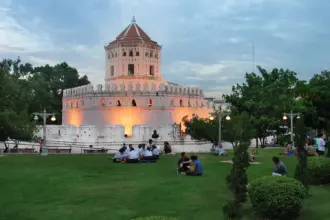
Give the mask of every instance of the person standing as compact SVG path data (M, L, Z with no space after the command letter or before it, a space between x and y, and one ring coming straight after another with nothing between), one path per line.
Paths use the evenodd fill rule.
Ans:
M318 137L318 141L317 152L321 157L321 155L325 155L325 135L323 134L319 134Z

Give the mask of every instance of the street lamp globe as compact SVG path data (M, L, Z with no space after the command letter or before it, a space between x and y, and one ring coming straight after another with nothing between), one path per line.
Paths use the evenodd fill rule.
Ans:
M298 114L297 119L300 119L300 115L299 116Z
M214 117L212 116L209 117L210 120L214 120Z
M230 115L226 116L226 120L230 120L232 118L229 116Z
M56 121L56 117L54 115L51 117L51 121Z
M283 117L283 120L287 120L288 118L285 114Z
M36 114L34 117L34 120L38 120L38 116Z

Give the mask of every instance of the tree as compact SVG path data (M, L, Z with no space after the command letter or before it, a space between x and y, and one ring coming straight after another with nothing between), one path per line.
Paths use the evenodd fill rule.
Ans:
M270 72L268 72L259 66L257 68L260 74L258 75L254 73L247 73L245 76L246 82L242 84L238 84L232 88L232 94L224 96L224 99L234 107L239 113L246 112L251 116L251 120L256 131L256 140L260 139L262 145L265 145L266 137L272 135L279 135L284 133L287 131L282 128L285 122L282 119L282 113L292 111L305 111L304 106L304 99L298 99L305 87L305 82L298 80L294 71L279 69L274 69Z
M28 141L32 139L33 134L35 127L31 121L31 117L28 113L28 105L27 94L30 93L29 88L26 83L26 79L20 79L21 76L17 74L10 74L10 68L4 65L0 65L0 81L2 85L0 89L0 141L5 141L9 139L13 139L16 142L21 140Z
M326 70L325 70L320 73L322 74L317 74L311 79L309 83L310 91L307 97L306 98L312 102L314 107L315 107L315 121L314 119L312 125L318 129L323 130L330 131L330 110L329 112L330 106L330 71Z
M305 116L301 115L299 121L298 119L296 123L295 136L295 145L297 149L298 155L298 164L296 165L295 172L295 178L301 182L306 188L308 191L309 185L309 174L307 164L307 158L308 156L307 151L305 147L306 141L306 137L307 133L309 130L305 125L304 121L304 117Z
M255 131L251 122L251 119L247 113L243 112L241 116L236 116L236 123L233 123L232 129L233 137L236 140L237 144L234 148L233 165L230 173L227 177L227 183L232 195L225 206L223 207L223 211L226 217L231 218L229 219L241 217L242 207L246 201L247 197L247 189L248 179L246 171L249 165L249 156L248 149L251 144L251 140L255 135Z

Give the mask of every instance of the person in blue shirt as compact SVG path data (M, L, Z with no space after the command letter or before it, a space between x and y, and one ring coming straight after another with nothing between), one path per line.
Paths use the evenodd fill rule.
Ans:
M193 156L190 157L191 161L191 167L189 171L187 172L186 173L187 176L201 176L203 173L203 167L201 162L198 158L198 157L193 155Z

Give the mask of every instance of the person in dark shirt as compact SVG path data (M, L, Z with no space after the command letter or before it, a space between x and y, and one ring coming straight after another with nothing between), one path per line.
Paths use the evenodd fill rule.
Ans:
M186 156L185 152L182 152L181 155L180 159L178 160L177 169L178 173L182 173L182 172L184 173L188 171L189 169L189 165L190 165L189 161L190 161L189 157Z
M280 161L278 157L274 156L272 159L272 160L274 164L275 165L273 169L273 174L271 175L276 176L287 176L288 174L287 168L286 167L282 161Z

